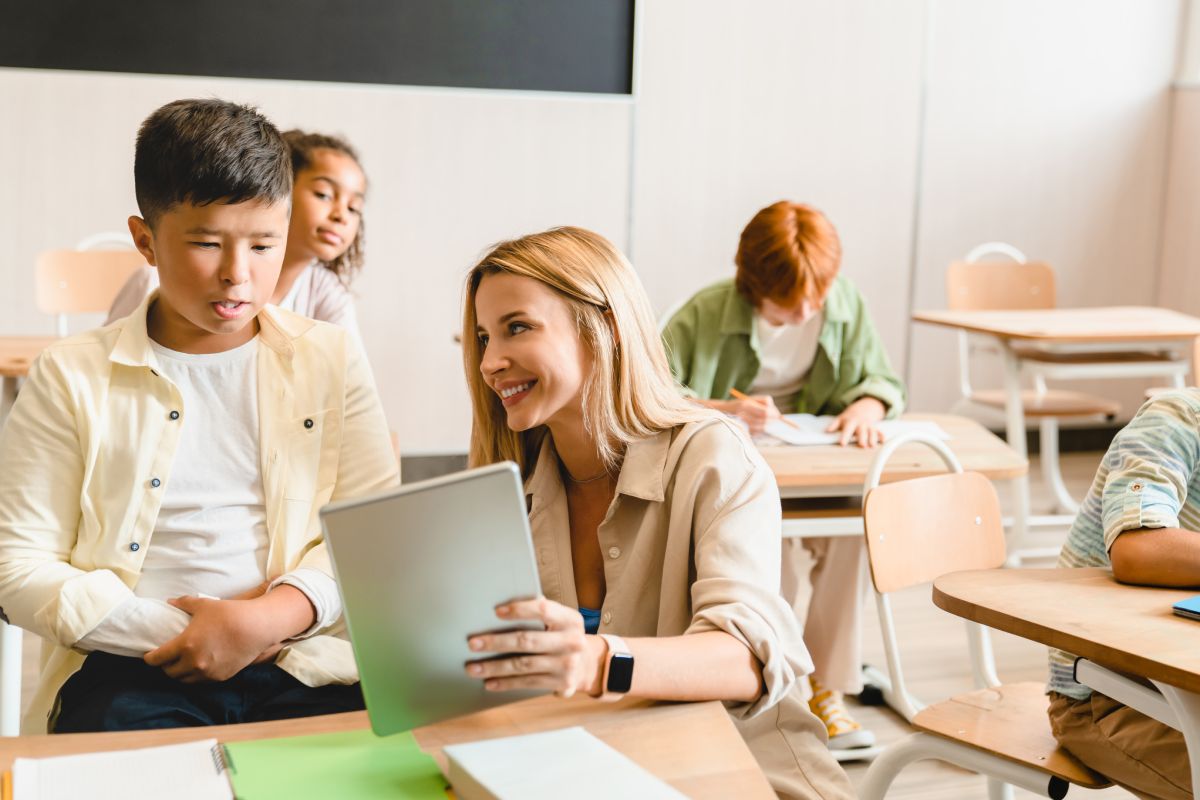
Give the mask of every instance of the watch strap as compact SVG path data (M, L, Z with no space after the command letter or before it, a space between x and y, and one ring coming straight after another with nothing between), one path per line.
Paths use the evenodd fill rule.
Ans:
M604 660L604 671L599 699L606 702L616 701L624 697L629 687L633 657L623 639L613 634L599 634L606 644L607 650ZM614 674L613 669L615 663L620 663L619 673L623 671L624 685L618 688L613 687Z

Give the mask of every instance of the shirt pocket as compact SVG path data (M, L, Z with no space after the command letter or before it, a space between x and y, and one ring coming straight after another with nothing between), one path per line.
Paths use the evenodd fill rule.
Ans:
M332 490L337 470L338 430L336 409L326 409L294 418L289 425L287 436L287 474L284 487L284 499L313 502L322 493L327 494Z

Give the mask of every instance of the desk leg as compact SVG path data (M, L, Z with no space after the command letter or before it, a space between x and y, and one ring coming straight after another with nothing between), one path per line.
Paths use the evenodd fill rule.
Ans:
M1006 431L1008 446L1024 459L1028 459L1026 441L1025 418L1021 395L1020 361L1007 342L1001 342L1003 356L1006 399ZM1013 566L1019 566L1021 559L1021 550L1026 546L1028 525L1031 509L1029 478L1027 472L1012 481L1014 503L1012 532L1008 543L1008 563Z
M21 701L22 653L22 629L0 621L0 736L19 736Z

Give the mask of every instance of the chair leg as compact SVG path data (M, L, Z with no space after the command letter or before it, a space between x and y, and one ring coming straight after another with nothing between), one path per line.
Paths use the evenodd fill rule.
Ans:
M1013 800L1013 795L1012 786L995 778L987 777L988 795L989 800Z
M1059 461L1058 422L1056 418L1048 417L1040 421L1040 444L1043 479L1052 490L1056 504L1055 510L1070 514L1078 514L1079 504L1070 496L1064 484Z
M900 771L910 764L921 760L936 759L988 776L990 800L1011 797L1011 785L1017 785L1039 796L1059 799L1064 797L1069 784L1040 771L1004 759L990 753L972 748L952 740L917 732L887 746L872 763L858 789L860 800L882 800Z

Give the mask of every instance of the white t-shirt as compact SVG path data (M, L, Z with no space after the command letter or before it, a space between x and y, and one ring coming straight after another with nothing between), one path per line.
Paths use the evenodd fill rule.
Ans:
M313 262L300 273L279 306L316 320L333 323L349 330L357 341L361 341L357 324L353 297L337 275L317 262ZM145 297L160 286L157 269L145 266L132 274L113 301L105 325L127 316L137 309Z
M265 581L268 543L264 489L260 469L257 363L259 343L257 337L242 346L216 354L184 354L151 342L159 372L178 387L182 400L180 437L170 476L166 479L156 525L145 554L134 597L124 602L75 645L80 648L138 657L171 639L185 628L191 617L166 603L169 598L187 595L226 599L257 587ZM305 593L318 613L312 632L333 623L342 611L334 580L318 570L300 568L273 583L289 583Z
M816 358L818 343L824 320L824 312L818 312L800 324L776 326L769 323L756 313L755 320L759 343L760 368L750 388L749 394L771 396L777 408L786 414L793 411L800 391Z

